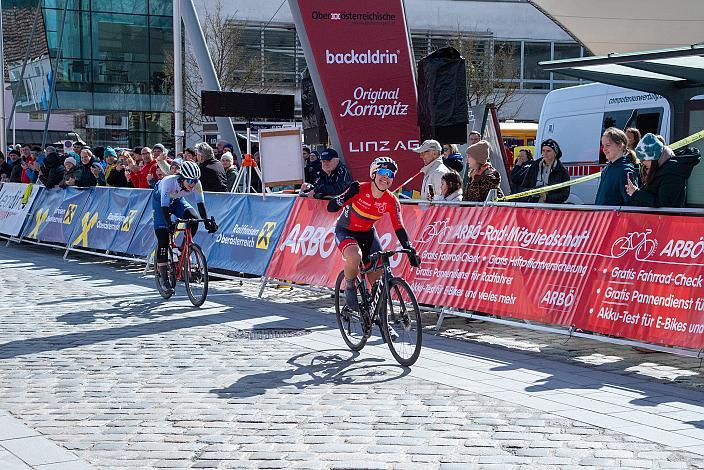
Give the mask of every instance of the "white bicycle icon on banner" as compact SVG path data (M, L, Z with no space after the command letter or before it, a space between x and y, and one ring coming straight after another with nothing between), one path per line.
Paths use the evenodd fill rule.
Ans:
M647 229L643 232L631 232L624 236L617 239L613 244L611 248L611 255L615 258L620 258L630 251L635 251L635 258L640 261L645 261L654 254L657 247L657 241L647 237L652 233L652 229Z
M450 228L448 225L449 219L444 219L446 220L437 221L427 226L423 231L418 242L428 242L435 238L442 238L445 234Z

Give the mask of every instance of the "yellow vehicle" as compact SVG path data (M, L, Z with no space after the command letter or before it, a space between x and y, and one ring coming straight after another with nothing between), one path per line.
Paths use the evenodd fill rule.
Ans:
M500 123L501 136L505 144L511 145L511 148L518 146L523 147L535 147L535 140L538 128L538 123L520 123L507 121Z

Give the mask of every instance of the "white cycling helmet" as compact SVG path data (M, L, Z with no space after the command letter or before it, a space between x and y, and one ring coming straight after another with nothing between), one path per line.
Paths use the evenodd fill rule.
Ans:
M398 171L398 167L395 161L391 158L382 156L383 157L378 157L374 160L370 166L370 177L373 177L377 170L384 168L389 169L395 172Z
M184 161L180 167L180 173L183 178L192 179L199 179L201 175L200 167L195 162L189 161Z

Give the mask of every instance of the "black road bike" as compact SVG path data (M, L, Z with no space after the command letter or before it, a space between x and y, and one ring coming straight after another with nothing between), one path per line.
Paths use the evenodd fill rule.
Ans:
M411 250L401 249L399 250L377 252L370 256L371 262L369 268L360 270L356 283L357 296L359 307L358 311L347 307L345 297L346 281L344 271L339 274L335 286L335 306L337 323L345 342L352 351L360 351L365 345L372 332L372 328L375 323L380 327L382 337L387 344L394 358L403 366L413 365L419 357L422 343L422 327L420 311L416 298L407 282L401 278L392 275L389 259L398 253L410 254ZM371 271L382 268L382 277L372 285L371 293L368 288L367 274Z

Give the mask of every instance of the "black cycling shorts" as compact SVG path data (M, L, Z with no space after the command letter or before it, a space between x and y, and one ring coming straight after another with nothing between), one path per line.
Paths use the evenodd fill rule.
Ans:
M352 231L344 227L336 226L335 231L335 239L338 247L342 252L349 244L356 244L359 246L362 253L362 261L365 266L369 265L370 261L370 254L381 251L380 241L374 228L368 231L358 232L360 231Z

